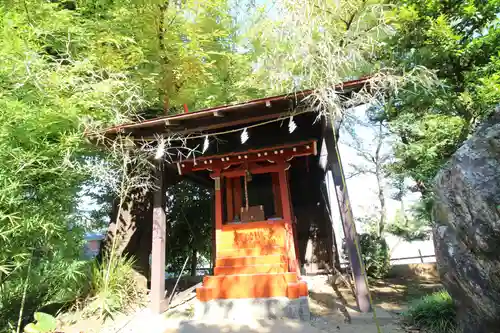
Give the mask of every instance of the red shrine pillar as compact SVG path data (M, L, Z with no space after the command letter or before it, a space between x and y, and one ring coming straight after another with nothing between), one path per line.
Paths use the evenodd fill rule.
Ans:
M215 261L217 257L216 247L220 237L219 236L222 230L223 218L223 202L221 184L221 176L216 176L212 178L214 178L215 184L215 222L215 228L214 233L215 233L214 237L215 241L213 250L215 254L214 259L215 257Z
M291 200L286 167L287 167L287 163L280 163L281 167L278 173L279 183L281 198L283 217L285 222L285 226L286 232L288 236L286 242L287 246L287 250L289 257L289 267L291 272L296 272L300 277L300 271L297 259L298 254L296 251L297 247L295 243L295 239L293 231L293 219L291 207Z

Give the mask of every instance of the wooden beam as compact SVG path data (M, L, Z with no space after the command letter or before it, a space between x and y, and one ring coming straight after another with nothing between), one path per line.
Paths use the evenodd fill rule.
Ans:
M359 240L355 225L351 204L345 182L345 178L340 157L335 142L335 133L336 129L332 126L333 121L328 120L325 129L325 142L328 154L327 159L328 166L332 172L337 201L342 222L348 255L352 271L355 284L356 300L359 308L361 312L367 312L371 311L370 297L364 264L361 259L361 253L359 253Z
M274 172L279 172L281 168L286 167L284 168L289 168L290 164L283 161L278 165L276 164L266 166L262 166L254 167L249 166L248 169L252 174L260 174ZM236 169L238 170L223 171L220 172L221 175L228 178L241 177L245 175L247 168L243 167L244 168Z
M315 140L308 140L295 143L271 147L250 150L242 152L234 152L221 155L214 155L187 160L178 162L180 167L180 173L183 174L194 171L213 170L223 169L228 167L246 162L277 161L284 159L288 161L296 157L315 155L317 152Z
M164 208L163 210L164 189L163 185L164 169L163 160L156 165L155 180L155 190L153 196L153 225L152 248L151 271L151 291L150 306L152 311L159 314L165 311L168 305L165 296L165 259L166 237L166 218Z

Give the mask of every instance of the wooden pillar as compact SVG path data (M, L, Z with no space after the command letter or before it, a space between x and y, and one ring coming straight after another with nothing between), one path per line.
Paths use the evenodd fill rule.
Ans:
M233 221L234 219L234 215L233 194L233 179L231 178L227 178L225 179L226 187L226 207L227 221Z
M280 191L279 178L279 174L274 172L272 174L271 172L272 182L272 186L274 201L276 216L280 217L284 217L282 212L283 210L281 196Z
M220 240L220 236L219 236L222 229L223 219L223 202L221 186L221 176L216 176L218 177L214 177L215 185L215 243L217 244ZM214 251L216 253L216 257L217 257L217 253L215 248Z
M212 269L211 273L214 274L213 269L215 268L216 262L216 225L215 216L216 212L215 201L215 194L213 191L211 199L212 202L211 207L211 231L212 229L211 236L212 247L211 250L211 259Z
M282 206L283 218L285 222L285 227L287 235L286 244L287 244L286 249L288 257L289 263L289 268L291 272L296 272L300 274L298 267L296 250L294 241L291 208L291 204L288 186L287 176L286 174L285 165L283 165L283 168L279 170L278 174Z
M279 178L280 190L282 206L283 218L286 221L291 223L292 219L291 212L291 204L289 195L288 184L287 180L286 171L283 165L283 169L279 171Z
M163 162L159 162L156 167L155 178L155 187L153 197L153 225L152 248L151 273L151 282L150 305L151 310L155 313L161 313L166 310L167 302L165 298L165 260L166 238L166 219L165 212L163 207L164 195L163 179L164 175L163 169L164 167Z
M234 197L234 203L235 213L239 218L241 221L241 217L242 197L242 193L241 178L237 177L233 179Z
M371 311L370 296L364 265L361 255L358 250L359 246L359 240L354 221L351 204L350 202L340 157L336 145L334 133L336 129L328 118L325 133L325 142L328 154L327 158L328 164L328 168L332 171L335 190L341 218L348 255L352 270L355 285L356 299L359 308L361 312L367 312Z

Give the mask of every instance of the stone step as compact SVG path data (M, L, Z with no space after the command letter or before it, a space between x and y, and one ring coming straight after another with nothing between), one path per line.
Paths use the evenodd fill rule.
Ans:
M221 275L227 275L248 274L271 273L285 273L287 270L286 264L281 263L279 264L266 264L256 265L234 266L218 266L214 268L214 273L216 276Z
M240 266L257 265L272 264L276 264L287 263L287 257L284 255L275 254L277 255L250 256L236 257L232 257L220 258L216 260L216 266Z
M267 323L259 330L254 331L265 332L269 331L276 332L296 332L296 326L291 324L289 319L298 319L309 322L310 318L310 312L307 297L301 297L297 299L291 299L284 297L275 297L271 298L241 299L217 299L206 302L195 301L194 310L194 319L198 322L210 321L220 323L228 320L233 323L247 323L249 319L253 322L257 320L266 319L277 320L284 317L286 318L286 324L278 328L276 331L273 325L271 331ZM228 329L219 327L213 332L250 332L245 324L244 329L240 328ZM199 331L207 331L206 326L203 326Z

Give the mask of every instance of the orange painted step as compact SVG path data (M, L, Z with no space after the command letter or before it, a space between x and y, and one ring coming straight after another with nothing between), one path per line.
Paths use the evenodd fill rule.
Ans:
M214 272L215 275L224 275L247 274L272 273L286 273L286 266L283 262L283 264L270 264L256 265L234 266L219 266L215 267Z
M288 293L288 285L285 283L277 283L273 284L269 283L264 286L262 285L244 286L238 285L234 285L231 287L214 288L212 293L213 299L230 299L253 298L258 298L281 297L287 297Z
M211 276L206 276L203 283L204 287L213 289L212 296L215 299L246 298L286 297L288 292L288 283L298 283L297 275L294 273L271 273L269 274L251 274L233 275Z
M202 287L198 287L197 289L196 287L196 295L197 299L204 302L209 301L213 299L213 288Z
M265 224L260 226L255 226L251 227L247 224L243 227L238 229L226 230L216 230L217 243L249 244L245 247L250 247L256 244L261 244L284 243L287 235L284 225Z
M286 241L274 242L258 242L250 243L230 241L217 241L217 250L239 249L256 248L263 249L275 247L280 247L284 248L286 243L284 242Z
M287 292L286 296L291 299L295 299L300 297L300 286L298 282L296 283L288 283L287 288Z
M231 298L272 297L285 296L291 299L295 299L304 296L308 296L307 284L303 281L298 281L284 284L280 283L271 285L264 289L259 290L252 287L243 288L233 287L231 289L224 291L218 291L214 288L200 287L196 289L196 295L198 300L205 302L219 298ZM251 293L247 291L251 289Z
M265 255L263 256L251 256L237 257L221 258L216 260L216 266L245 266L249 265L272 264L279 264L288 262L286 256L282 255Z
M256 283L266 283L270 281L273 283L282 283L280 282L290 283L299 282L298 278L297 273L291 272L284 273L279 273L257 274L243 274L224 276L203 276L203 286L208 287L214 288L221 285L223 283L232 283L237 284L248 285Z
M258 247L253 248L223 249L217 249L217 259L221 258L236 257L253 256L276 255L284 255L285 251L283 247L277 246L271 246L269 247L260 248Z
M287 297L291 299L299 298L300 297L304 296L308 296L308 291L307 284L303 281L297 281L299 282L288 283L287 293Z
M304 281L299 281L299 296L308 296L308 287L306 282Z

